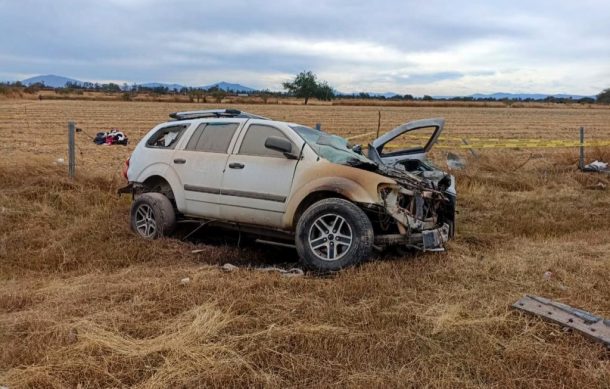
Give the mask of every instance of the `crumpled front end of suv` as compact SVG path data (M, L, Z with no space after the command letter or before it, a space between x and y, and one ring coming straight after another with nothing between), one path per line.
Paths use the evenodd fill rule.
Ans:
M380 247L394 245L406 246L426 251L441 251L445 242L454 235L456 195L454 177L437 168L426 159L426 154L439 136L444 124L444 119L425 119L404 124L376 139L368 147L368 155L364 155L360 146L352 146L346 139L333 135L310 131L301 127L294 127L310 145L318 155L330 162L343 168L316 170L314 175L323 176L327 174L337 177L334 191L342 193L350 188L340 188L341 184L337 178L348 178L369 192L368 201L359 201L354 193L347 196L365 210L374 228L376 246ZM405 134L418 139L422 137L413 133L423 128L428 130L430 138L424 138L420 147L401 149L391 149Z
M452 237L454 232L455 197L446 192L451 183L451 177L447 175L437 182L415 176L407 172L402 172L383 167L379 173L396 181L396 185L380 185L379 194L382 203L370 206L377 229L376 243L380 245L393 245L398 244L419 249L425 251L442 251L444 243Z

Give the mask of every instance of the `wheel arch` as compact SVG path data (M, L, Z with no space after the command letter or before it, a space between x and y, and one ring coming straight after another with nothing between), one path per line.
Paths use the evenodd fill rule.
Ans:
M185 210L184 191L180 179L174 171L163 164L155 164L144 170L137 178L136 182L140 184L146 185L165 182L169 187L173 196L177 209L181 212Z
M151 175L141 183L146 187L152 189L159 187L165 190L159 193L165 193L168 189L172 194L172 196L175 196L171 187L171 185L166 179L159 175Z
M291 196L284 215L284 226L293 230L296 226L299 218L306 209L317 201L327 198L339 198L347 200L355 204L366 203L374 203L378 202L377 193L371 193L364 187L357 182L343 177L325 177L310 182L299 189Z
M312 205L317 202L324 199L331 198L340 198L345 200L352 201L342 194L338 192L330 190L319 190L309 194L303 198L296 208L293 215L292 220L292 227L295 229L299 219L305 211L307 209Z

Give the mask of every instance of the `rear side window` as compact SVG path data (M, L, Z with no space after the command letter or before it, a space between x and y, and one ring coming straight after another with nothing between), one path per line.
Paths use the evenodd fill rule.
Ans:
M184 131L187 127L187 125L174 125L172 126L164 127L158 130L150 137L146 143L147 147L173 149Z
M239 154L246 155L264 156L285 158L282 152L269 149L265 147L265 142L267 138L271 136L283 138L289 140L279 129L267 125L251 124L249 127L243 139L240 147Z
M204 123L197 128L193 134L187 145L186 150L195 151L221 153L227 153L229 145L239 125L238 123Z

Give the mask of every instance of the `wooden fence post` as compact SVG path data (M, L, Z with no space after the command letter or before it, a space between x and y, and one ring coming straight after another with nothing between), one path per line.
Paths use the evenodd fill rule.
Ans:
M377 125L376 138L379 138L380 129L381 121L381 112L379 109L378 114L378 121Z
M75 177L76 162L75 164L75 124L73 121L69 121L68 126L68 172L70 179Z
M584 143L584 127L580 127L580 143L579 148L580 152L579 157L579 169L582 170L584 169L585 152Z

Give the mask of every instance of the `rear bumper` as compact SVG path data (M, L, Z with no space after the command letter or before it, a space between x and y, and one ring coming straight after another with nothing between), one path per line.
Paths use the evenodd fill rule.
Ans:
M403 235L397 234L379 235L375 236L375 244L379 246L406 245L424 251L444 251L444 244L449 240L451 229L449 224L445 224L437 229L425 230L420 233L415 233Z

